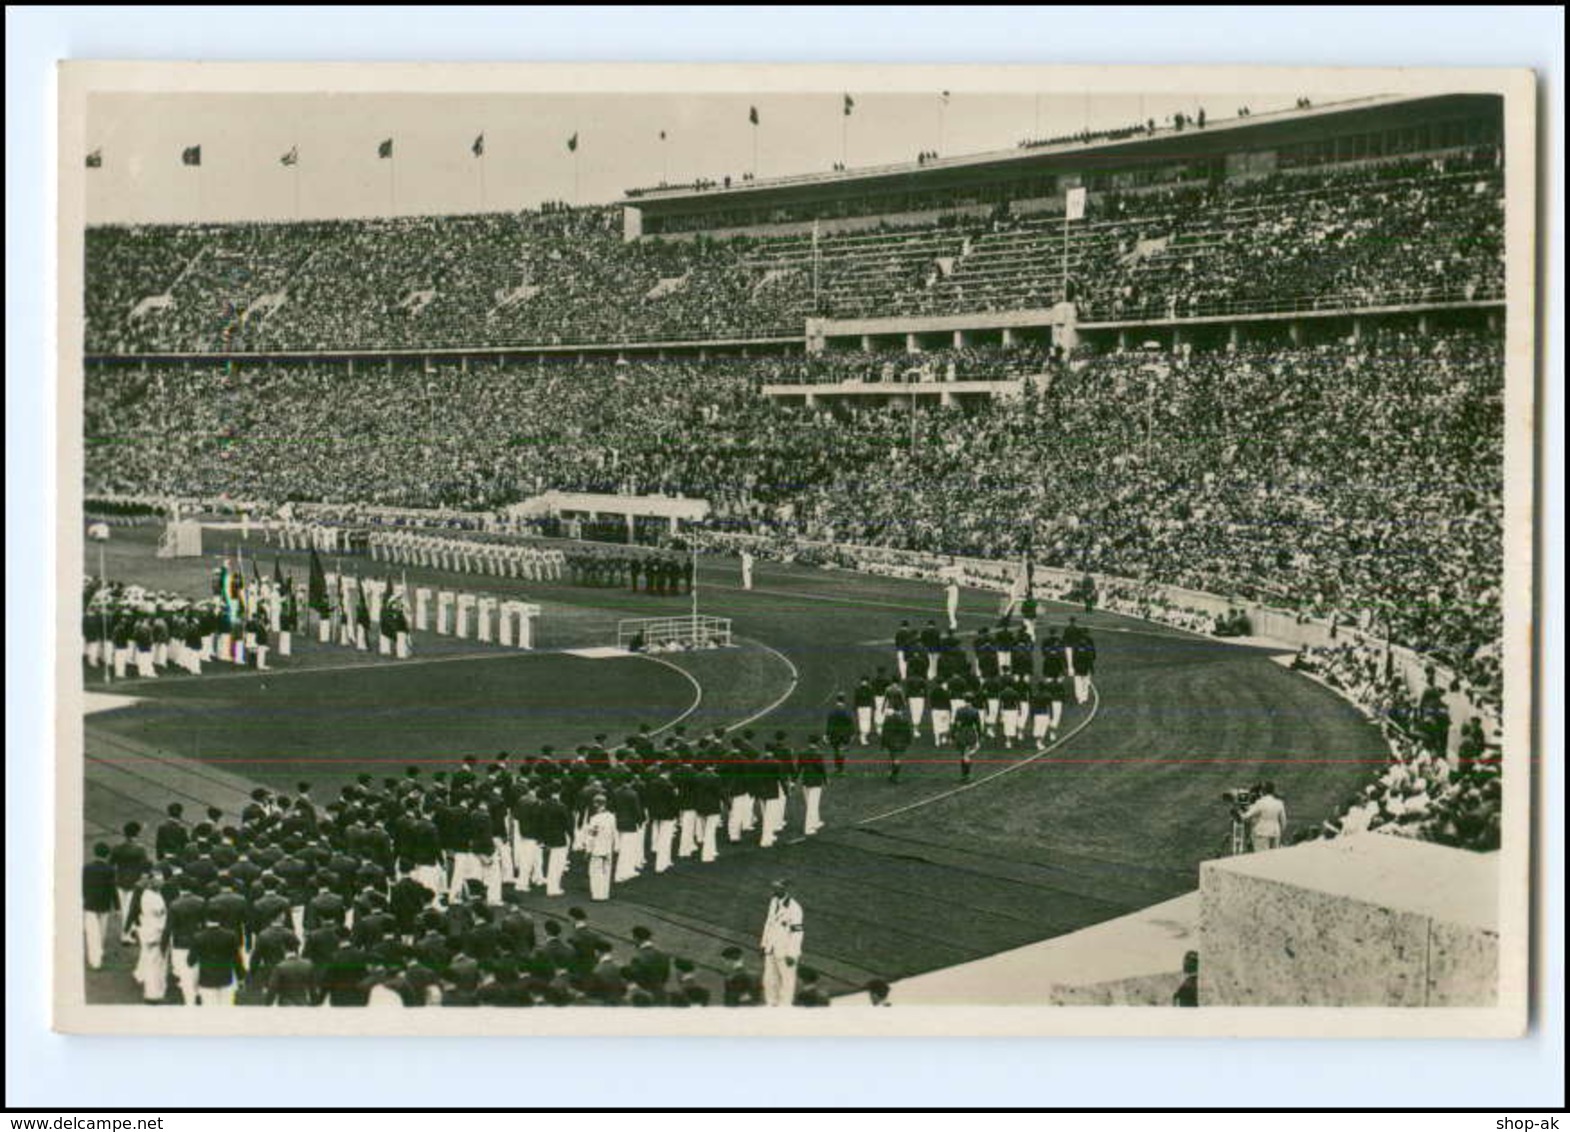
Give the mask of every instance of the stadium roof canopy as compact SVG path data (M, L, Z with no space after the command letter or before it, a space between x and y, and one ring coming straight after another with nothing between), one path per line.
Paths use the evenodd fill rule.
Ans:
M1204 126L1135 128L1098 134L1087 141L1068 140L1061 143L886 165L716 184L628 190L625 203L650 219L790 204L799 205L868 193L958 189L1026 176L1095 171L1102 166L1223 158L1226 154L1308 143L1369 130L1385 130L1456 118L1503 113L1498 95L1459 93L1421 96L1380 96L1240 117L1213 117Z

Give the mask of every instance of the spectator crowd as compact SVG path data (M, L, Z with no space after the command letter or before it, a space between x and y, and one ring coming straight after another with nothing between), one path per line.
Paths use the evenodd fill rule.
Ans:
M962 409L784 407L759 397L759 385L800 376L803 362L781 358L436 368L427 372L300 365L231 372L226 368L93 369L87 393L89 491L139 491L490 511L551 488L707 498L714 528L985 558L1017 558L1029 545L1038 563L1232 594L1379 631L1446 664L1498 702L1502 504L1502 351L1497 338L1475 332L1387 333L1351 343L1168 353L1133 351L1077 358L1019 397Z
M1503 188L1496 150L1484 147L1345 166L1320 166L1223 181L1179 164L1152 169L1142 183L1092 185L1085 218L1064 235L1062 196L910 209L904 222L828 232L691 234L627 240L616 208L548 209L537 212L287 223L94 227L86 236L86 346L91 355L464 348L801 337L807 317L966 313L1041 307L1072 297L1084 319L1170 318L1241 311L1376 305L1406 298L1483 298L1502 294Z

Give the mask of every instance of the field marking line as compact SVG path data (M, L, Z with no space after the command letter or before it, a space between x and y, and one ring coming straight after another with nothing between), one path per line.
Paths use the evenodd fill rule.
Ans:
M657 735L678 725L696 711L703 701L703 687L696 677L681 667L663 658L644 653L628 654L660 664L679 673L692 684L695 694L692 704L678 716L651 732L651 735Z
M728 590L739 593L754 593L865 608L878 608L933 613L931 606L854 599L754 587L751 591L721 583L709 583L708 588ZM1184 628L1113 611L1101 610L1111 615L1136 620L1143 620L1161 630L1116 626L1098 626L1094 632L1110 632L1161 637L1169 633L1182 634L1190 638L1211 641L1225 640ZM959 618L980 618L995 622L996 616L961 609ZM1053 600L1053 604L1078 611L1080 606ZM946 618L946 611L939 609L931 619L937 621ZM883 642L865 642L869 644L878 644Z
M800 676L799 669L785 654L760 640L748 638L753 643L773 654L786 664L791 674L790 683L783 693L767 706L742 720L729 725L728 730L741 728L769 714L785 702L796 690L799 684Z
M1101 701L1098 690L1093 682L1091 688L1093 698L1090 713L1069 732L1043 750L979 779L961 785L928 798L922 799L891 810L864 818L854 823L848 828L857 828L920 808L986 784L1040 760L1084 730L1096 718Z
M487 652L466 652L442 656L395 659L374 659L344 664L329 664L304 668L272 668L262 671L251 669L235 672L205 672L200 676L171 673L174 685L205 684L213 681L297 676L370 669L393 670L456 662L562 656L572 656L572 651L564 649L533 650L507 649L499 647ZM156 681L131 677L112 686L134 683L139 688L157 687Z

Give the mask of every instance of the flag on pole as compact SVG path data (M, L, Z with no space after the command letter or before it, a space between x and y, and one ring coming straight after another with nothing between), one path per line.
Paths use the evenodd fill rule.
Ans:
M1065 220L1070 221L1080 220L1084 217L1086 204L1087 192L1084 186L1069 188L1066 198L1066 207Z
M86 155L86 168L101 168L103 163L102 152L102 146L90 152Z
M199 167L202 163L201 150L201 146L197 145L184 148L182 152L182 164L186 166L195 166Z
M390 137L381 141L378 146L378 159L391 159L393 155L393 139Z
M280 157L280 164L287 167L292 167L297 165L299 160L298 147L294 146Z
M259 568L259 559L253 555L252 566L252 584L250 594L252 614L257 612L257 607L264 597L265 591L264 581Z
M226 619L231 626L237 626L243 623L247 614L246 605L246 590L243 572L243 554L238 569L233 569L226 558L220 574L220 596L224 604Z
M941 98L942 102L945 106L949 103L951 96L951 92L947 90L941 91Z
M242 620L249 617L251 596L247 587L244 568L243 549L237 547L237 562L232 581L237 608Z
M215 594L221 601L226 622L233 622L233 611L231 602L230 565L226 558L219 570L215 585Z
M851 116L855 105L854 99L847 92L843 96L843 115L847 117Z
M576 152L578 147L579 139L579 135L576 131L567 139L566 146L569 152Z
M482 131L474 140L471 146L471 151L474 157L479 158L484 156L485 150L485 136Z
M749 107L749 123L756 127L760 122L758 111L755 105Z
M325 618L332 611L324 568L316 549L312 547L310 555L308 589L308 605Z

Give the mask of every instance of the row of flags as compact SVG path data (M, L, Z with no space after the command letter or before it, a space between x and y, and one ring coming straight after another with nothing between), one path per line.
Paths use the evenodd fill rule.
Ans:
M246 581L244 553L240 551L236 567L225 557L214 585L214 593L224 602L225 613L231 622L241 623L257 611L257 604L263 596L263 579L257 558L253 556L251 562L251 581ZM274 592L281 597L294 594L293 577L286 578L279 562L275 557L273 577Z
M202 166L202 146L187 146L182 150L181 161L184 166ZM390 160L394 155L394 139L388 136L377 144L377 159ZM289 167L297 166L301 160L297 144L280 157L280 164ZM476 159L485 156L485 135L482 131L473 140L469 150ZM97 147L86 155L86 167L101 168L103 163L103 147ZM846 92L843 96L842 111L844 117L851 117L856 105L853 96ZM575 130L565 141L567 152L577 153L579 145L579 133ZM756 105L750 105L747 119L754 128L762 123ZM944 105L948 104L950 92L944 91L941 95ZM660 142L666 141L668 136L666 130L659 130Z
M184 147L181 152L181 165L198 167L202 165L202 145ZM394 157L394 139L390 137L378 142L377 155L379 159L388 160ZM297 166L300 161L299 146L295 145L280 156L280 164L287 167ZM99 146L86 155L86 168L103 168L103 147ZM485 136L483 132L475 137L470 148L474 157L481 158L485 153ZM577 152L580 136L575 132L565 141L568 152ZM660 131L660 139L665 141L665 131Z

